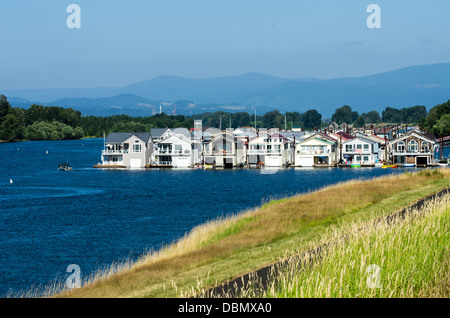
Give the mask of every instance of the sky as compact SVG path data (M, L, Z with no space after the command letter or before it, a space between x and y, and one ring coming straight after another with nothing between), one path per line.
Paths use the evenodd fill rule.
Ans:
M317 77L323 79L369 75L415 65L450 62L450 41L448 20L450 15L450 0L419 1L413 0L217 0L136 0L130 1L98 0L19 0L1 0L0 8L0 89L78 88L123 86L163 75L172 75L193 78L219 77L255 72L287 78ZM80 6L81 28L68 29L67 18L71 15L66 10L71 3ZM366 19L372 14L366 10L371 3L380 6L381 28L368 28Z

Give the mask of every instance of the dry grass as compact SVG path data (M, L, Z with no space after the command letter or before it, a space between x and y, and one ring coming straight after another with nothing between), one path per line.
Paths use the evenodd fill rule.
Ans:
M381 222L357 223L351 226L343 240L343 232L339 230L325 236L319 245L332 242L321 254L320 259L314 258L311 266L311 255L305 255L300 260L295 259L282 269L269 283L270 288L263 290L242 291L248 298L254 295L270 297L325 297L329 298L342 297L377 297L414 298L419 297L446 298L450 297L450 210L448 206L450 195L449 194L419 210L412 211L403 219L398 219L393 222ZM374 272L370 270L374 264L380 268L379 275L373 276Z
M450 172L444 169L436 173L418 173L390 176L369 180L357 180L326 187L318 191L305 194L271 203L229 218L219 219L196 228L176 243L151 253L132 265L128 264L112 274L101 274L92 278L80 289L66 290L56 296L60 297L174 297L183 289L188 288L197 280L206 285L214 284L281 259L288 247L305 245L311 237L317 237L326 226L346 222L376 209L381 213L388 213L412 201L450 185L449 178Z

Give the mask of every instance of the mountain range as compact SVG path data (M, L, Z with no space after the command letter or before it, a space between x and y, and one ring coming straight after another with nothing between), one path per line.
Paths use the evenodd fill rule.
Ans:
M219 110L231 112L244 111L252 113L256 110L260 114L272 110L304 112L309 109L316 109L326 118L331 117L335 109L347 104L360 113L376 110L380 112L387 107L399 108L422 105L428 109L450 99L450 63L435 64L414 66L367 76L331 79L303 78L284 78L258 73L249 73L235 76L195 79L173 76L159 76L152 79L121 87L103 87L82 89L39 89L3 90L0 94L5 94L12 105L26 108L33 103L54 106L71 107L81 111L83 115L107 116L117 114L127 114L133 116L147 116L162 111L171 115L175 109L177 114L193 114Z

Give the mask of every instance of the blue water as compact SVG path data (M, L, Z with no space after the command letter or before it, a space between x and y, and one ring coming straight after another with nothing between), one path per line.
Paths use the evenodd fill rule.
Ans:
M359 169L293 169L281 170L274 174L261 174L259 170L109 170L92 169L92 165L99 163L103 139L29 142L0 144L0 296L9 292L29 289L33 285L46 284L58 277L67 277L66 269L69 264L80 265L83 277L104 266L127 257L133 259L151 249L157 249L178 239L195 226L223 215L227 215L257 206L271 198L283 197L316 189L332 183L355 178L368 178L393 173L401 173L402 169L363 168ZM74 167L73 171L61 172L57 170L58 164L67 161Z

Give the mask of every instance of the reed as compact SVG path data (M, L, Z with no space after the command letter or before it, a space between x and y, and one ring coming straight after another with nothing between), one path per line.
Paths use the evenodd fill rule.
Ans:
M241 297L321 298L349 298L354 297L367 298L380 297L385 298L450 297L450 209L449 205L450 195L448 194L438 200L431 202L419 210L411 210L406 216L382 221L359 222L352 224L345 229L330 229L316 244L316 248L326 246L321 252L319 256L315 253L307 253L297 257L291 252L289 261L275 271L266 286L251 285L251 288L245 287L238 292ZM202 296L194 288L183 295Z

